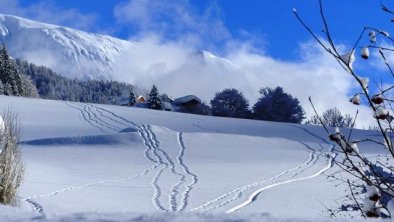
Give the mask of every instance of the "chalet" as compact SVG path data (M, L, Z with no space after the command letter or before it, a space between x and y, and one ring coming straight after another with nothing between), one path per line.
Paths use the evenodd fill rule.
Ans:
M124 106L128 106L129 104L129 98L127 97L122 97L124 98L120 98L117 103L119 104L117 105Z
M136 98L137 103L142 103L146 102L146 98L145 100L144 96L140 95Z
M187 96L181 97L174 100L173 103L174 106L177 107L177 110L182 111L189 111L193 110L199 105L202 103L200 99L196 96L194 95L189 95Z

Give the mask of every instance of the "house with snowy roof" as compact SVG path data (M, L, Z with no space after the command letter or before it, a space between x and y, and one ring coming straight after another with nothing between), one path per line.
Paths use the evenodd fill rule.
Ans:
M201 99L194 95L186 95L188 96L181 97L174 100L172 104L174 104L173 105L177 111L190 111L195 110L196 107L202 103L201 100Z

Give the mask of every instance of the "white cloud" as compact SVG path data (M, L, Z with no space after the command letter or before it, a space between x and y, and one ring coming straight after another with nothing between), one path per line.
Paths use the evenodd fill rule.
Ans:
M139 44L138 49L128 53L125 57L128 61L121 61L117 63L118 79L149 87L154 83L158 85L161 90L175 97L187 94L196 94L209 103L216 92L225 88L236 88L242 91L252 106L259 96L258 92L261 87L272 87L281 86L288 92L298 98L309 116L313 115L312 108L307 99L311 96L318 110L322 113L326 108L339 107L343 113L355 115L357 108L361 110L357 123L359 127L368 126L373 124L370 111L366 107L357 107L348 102L355 85L352 77L341 69L335 60L313 43L301 44L299 48L300 59L295 62L276 59L264 53L263 49L255 45L264 46L263 40L244 30L239 31L242 35L236 37L227 29L223 20L223 15L215 2L200 12L193 8L188 0L170 0L165 2L150 0L130 0L115 7L114 13L119 24L128 24L137 33ZM200 48L211 50L219 50L225 60L208 56L204 59L194 53ZM124 75L126 69L130 74Z
M134 31L132 39L140 39L153 34L167 40L174 40L195 46L212 49L217 47L216 45L227 41L231 38L231 34L225 26L220 9L213 0L206 9L199 11L192 7L189 0L168 0L164 1L148 0L130 0L120 4L115 7L114 12L115 17L118 23L122 25L127 26Z
M156 84L160 90L174 97L182 96L188 94L194 94L199 96L208 103L213 97L216 92L226 88L235 88L243 92L253 106L259 96L258 92L261 87L272 87L281 86L288 92L299 99L308 116L314 115L308 99L311 95L317 108L321 113L327 108L337 107L345 114L355 115L357 109L361 110L357 123L358 127L367 127L373 124L370 111L366 107L353 105L348 101L356 85L352 77L341 68L332 57L318 48L315 44L309 43L301 45L299 49L301 58L298 62L283 61L273 58L268 55L254 53L246 49L251 47L241 47L227 54L225 59L213 56L208 53L203 54L197 53L192 47L176 42L161 43L150 39L146 39L136 45L135 49L128 52L123 61L119 60L116 64L115 79L131 82L144 87L149 88L152 84Z
M97 15L93 14L85 14L76 9L65 9L57 7L54 1L50 0L42 0L30 5L26 6L22 6L19 0L0 0L0 12L4 14L9 14L23 17L43 22L54 24L61 25L83 30L90 31L97 31L98 28L96 23L97 21Z

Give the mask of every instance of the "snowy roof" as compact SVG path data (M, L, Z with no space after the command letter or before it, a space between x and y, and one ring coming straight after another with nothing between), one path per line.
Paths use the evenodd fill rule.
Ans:
M189 102L195 100L193 101L198 101L196 102L201 103L201 101L197 96L193 95L189 95L187 96L186 96L175 99L173 103L176 105L181 105Z

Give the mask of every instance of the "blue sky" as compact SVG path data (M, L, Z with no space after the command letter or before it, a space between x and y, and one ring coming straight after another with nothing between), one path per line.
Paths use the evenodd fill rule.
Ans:
M292 14L292 8L297 8L298 11L315 30L322 28L318 16L318 1L310 0L283 0L279 1L251 0L246 1L226 0L190 0L187 4L187 10L194 14L197 20L199 16L203 16L209 8L214 8L210 19L219 19L233 38L242 40L253 39L255 47L278 59L293 60L297 59L298 54L296 50L299 43L308 41L310 37L301 27ZM91 15L95 20L85 27L80 27L78 20L69 19L61 22L68 26L79 28L89 31L106 33L121 38L127 38L132 37L140 32L134 23L120 23L115 15L115 8L120 5L127 4L130 0L85 0L81 1L69 0L44 1L40 0L19 0L19 7L26 8L36 4L52 5L48 8L55 8L60 12L72 9L83 15ZM337 41L347 45L352 43L364 25L373 25L382 28L391 28L390 17L381 12L379 2L372 0L350 0L344 1L338 0L325 1L327 16ZM216 41L214 36L208 36L199 47L214 51L220 51L221 47L211 49L209 42L214 42L219 46L229 39L225 38ZM164 16L162 22L166 22L170 25L176 21ZM172 39L171 33L175 30L168 29L164 36ZM174 5L186 1L176 0L169 3ZM41 20L46 20L51 23L51 18L42 17ZM176 32L177 36L182 35L182 30Z

